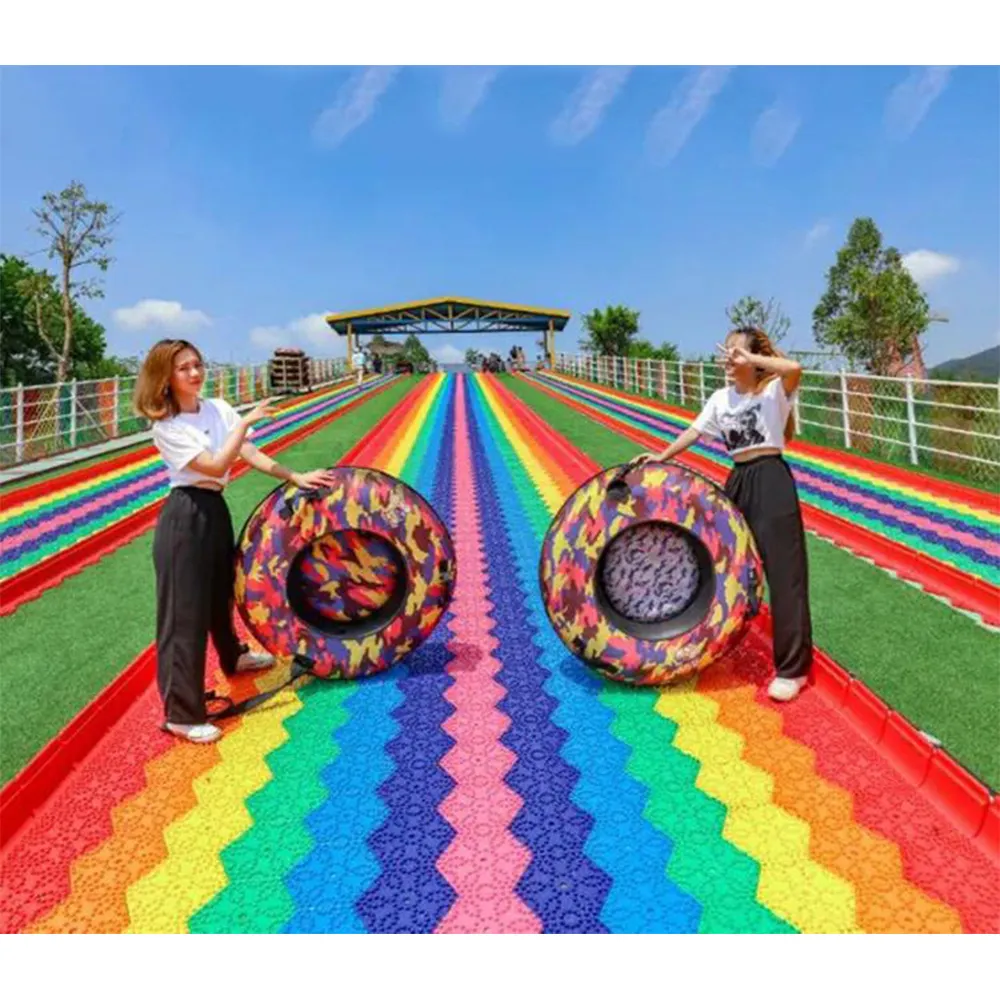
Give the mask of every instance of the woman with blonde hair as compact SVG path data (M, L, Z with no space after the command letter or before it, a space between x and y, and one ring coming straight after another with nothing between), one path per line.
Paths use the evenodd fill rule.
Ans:
M157 594L157 683L164 706L165 730L196 743L214 742L222 732L207 721L204 686L207 639L211 635L224 674L269 667L274 661L269 655L253 653L238 641L233 624L235 541L231 517L223 495L232 467L240 456L256 470L307 489L331 484L331 475L324 469L302 474L287 470L247 441L252 425L272 413L267 400L241 416L222 398L202 399L200 395L205 377L205 365L200 351L188 341L168 339L154 345L144 360L137 382L133 408L153 422L153 441L168 468L170 490L156 524L153 547Z
M721 440L735 463L724 489L748 522L757 543L769 588L773 621L773 648L777 675L767 690L772 699L785 702L797 696L806 682L812 659L812 639L806 543L800 505L792 473L783 457L783 450L795 431L793 407L802 372L800 363L779 354L764 331L755 327L741 327L730 332L720 348L728 384L714 393L688 429L658 455L644 454L642 460L668 461L691 446L704 434Z

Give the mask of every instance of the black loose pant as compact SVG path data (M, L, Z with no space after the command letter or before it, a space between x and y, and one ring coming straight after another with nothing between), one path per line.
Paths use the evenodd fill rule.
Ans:
M157 680L167 722L178 724L199 724L207 721L204 694L207 639L210 633L225 674L233 673L242 649L233 626L235 547L233 527L228 507L220 492L194 487L176 487L171 490L158 519L154 535L153 556L157 587Z
M735 465L726 484L725 491L745 517L756 540L769 590L773 622L773 646L776 671L779 677L795 678L805 675L810 668L813 650L809 600L806 543L800 505L791 471L782 457L772 455Z

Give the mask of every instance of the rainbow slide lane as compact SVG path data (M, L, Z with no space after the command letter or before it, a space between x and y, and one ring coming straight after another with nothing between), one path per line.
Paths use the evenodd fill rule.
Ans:
M398 474L429 499L448 523L460 556L455 601L437 630L399 669L357 683L302 681L262 709L227 723L225 738L210 747L181 746L158 731L156 691L149 689L0 854L3 931L332 932L996 932L1000 927L1000 869L996 860L951 826L812 688L787 707L770 704L760 688L770 668L760 632L698 680L668 691L629 689L603 681L566 652L548 624L537 587L537 562L544 531L563 499L594 467L493 378L431 375L341 461ZM288 666L281 663L261 679L239 678L238 696L277 684Z
M152 445L141 445L110 456L104 461L11 488L0 495L0 615L6 615L125 542L150 529L167 491L167 473ZM357 387L351 381L283 403L274 417L259 424L252 441L267 452L285 448L389 386L396 377L386 376ZM239 475L248 468L242 462L233 475Z
M987 628L1000 629L1000 500L986 492L935 479L932 488L923 476L854 455L803 443L793 443L787 454L803 503L807 529L894 573L962 611ZM658 448L689 425L692 415L687 411L566 376L546 373L526 377L531 384L592 420L596 420L648 448ZM731 464L721 444L703 441L683 455L679 461L716 480L723 481Z

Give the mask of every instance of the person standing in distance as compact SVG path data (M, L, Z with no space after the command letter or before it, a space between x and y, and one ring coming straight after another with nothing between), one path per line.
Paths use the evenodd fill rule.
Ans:
M363 382L365 363L365 355L359 344L352 357L352 360L356 375L356 383L359 387Z
M272 656L253 652L240 643L234 629L235 540L231 516L223 494L232 466L240 457L257 470L305 489L333 485L333 474L323 469L301 474L286 469L247 441L252 425L272 413L266 400L241 417L223 398L201 399L206 370L200 350L185 340L166 339L155 344L146 356L137 380L134 409L152 421L153 442L167 466L170 489L154 530L153 557L156 576L157 682L164 708L164 730L196 743L210 743L221 737L221 730L207 721L205 698L205 654L210 634L225 675L272 666Z

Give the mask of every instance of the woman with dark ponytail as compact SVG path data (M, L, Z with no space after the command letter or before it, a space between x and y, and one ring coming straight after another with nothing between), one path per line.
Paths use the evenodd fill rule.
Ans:
M778 701L793 700L805 685L813 654L806 545L800 505L792 474L781 452L795 432L793 405L802 374L800 364L779 354L764 331L755 327L742 327L730 332L720 347L727 385L713 394L690 427L659 455L643 455L646 460L668 461L707 435L721 440L735 463L725 486L726 492L745 517L757 542L769 588L773 621L773 648L777 675L768 688L770 697Z

